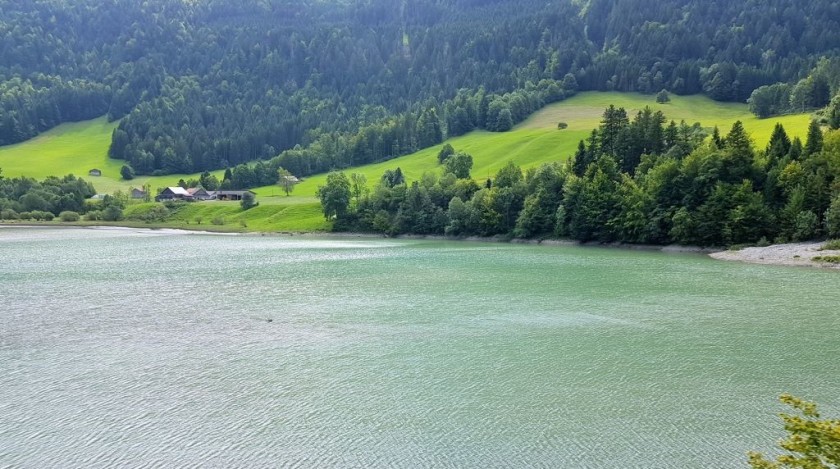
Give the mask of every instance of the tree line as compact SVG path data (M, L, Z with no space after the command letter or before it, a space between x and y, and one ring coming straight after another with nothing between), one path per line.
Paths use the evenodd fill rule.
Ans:
M41 181L26 177L10 178L4 178L0 169L0 219L5 220L31 219L44 220L50 220L64 212L82 213L86 211L85 200L91 197L96 193L92 185L80 178L70 175L62 177L49 177Z
M798 241L827 236L840 236L840 130L824 132L812 121L806 140L790 139L782 126L777 125L765 150L755 150L742 124L737 121L725 136L715 129L710 133L697 124L667 122L662 114L647 108L630 117L623 108L610 107L605 111L601 125L585 141L581 141L576 154L565 163L547 164L523 171L512 162L483 183L469 177L470 156L444 146L441 171L426 173L417 181L405 181L398 168L385 174L371 191L362 175L333 172L318 193L326 217L335 220L335 229L400 234L474 235L529 238L562 237L583 241L722 246L744 243Z
M473 129L503 130L519 121L521 112L564 97L572 90L613 90L655 93L665 89L678 94L705 93L717 100L745 101L756 88L778 82L795 83L817 65L821 56L836 57L840 34L838 5L825 0L746 2L671 0L666 2L598 0L509 1L430 0L343 2L264 0L184 2L179 0L40 2L0 1L0 31L4 39L0 54L0 144L18 142L57 124L104 114L121 121L112 138L111 157L122 159L139 175L214 170L281 155L296 174L343 168L360 161L381 161Z
M840 59L831 59L823 58L807 76L794 84L781 82L770 85L764 85L754 90L747 102L752 113L761 118L777 115L817 110L820 117L820 122L828 125L833 129L840 128Z

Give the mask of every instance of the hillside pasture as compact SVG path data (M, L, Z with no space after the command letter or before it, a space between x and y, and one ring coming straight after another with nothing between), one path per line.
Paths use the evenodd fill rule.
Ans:
M470 153L474 159L472 176L480 181L492 176L508 162L512 161L525 169L546 163L564 161L573 154L579 141L586 138L594 127L598 126L605 108L612 104L627 109L630 117L646 106L662 111L668 120L685 121L689 124L699 122L708 129L718 126L722 134L727 133L734 121L741 120L757 148L765 146L776 123L780 121L791 136L805 137L811 115L801 114L759 119L750 114L745 104L717 102L703 96L671 96L670 103L658 104L653 95L610 92L583 92L565 101L547 106L510 131L502 133L477 131L447 140L456 150ZM76 174L92 182L99 193L111 193L149 184L153 189L176 185L180 179L198 178L198 174L156 176L140 176L130 181L122 180L119 173L122 162L107 157L111 136L116 124L103 118L62 125L26 142L0 148L0 166L4 176L11 177L24 175L40 179L52 175ZM408 180L418 179L425 171L441 171L436 157L443 144L390 160L344 170L365 175L371 188L386 170L400 168ZM326 174L309 176L295 187L291 197L286 197L278 186L255 188L262 206L274 205L291 206L316 204L316 188L325 183ZM96 168L103 172L99 177L88 176L88 170ZM560 130L556 127L559 122L567 122L568 128ZM214 171L220 180L224 171Z
M491 177L510 160L525 169L546 163L564 161L574 153L580 140L585 139L600 123L604 110L610 105L626 108L630 118L646 106L662 111L668 119L678 123L683 120L690 125L698 122L710 131L716 125L724 136L736 121L742 121L756 148L763 148L767 144L776 122L782 123L789 135L805 138L810 120L810 114L799 114L760 119L751 114L745 104L717 102L703 96L671 96L671 103L657 104L654 96L634 93L599 92L585 92L562 102L546 106L510 131L502 133L477 131L447 140L457 151L465 151L474 157L472 176L480 181ZM418 179L425 171L440 171L437 156L443 144L387 161L348 169L344 172L364 174L372 187L386 170L400 168L408 180ZM315 195L317 187L325 183L326 175L322 174L307 178L294 189L293 196L312 199ZM268 186L255 190L261 197L279 193L277 188ZM567 122L568 128L560 130L556 127L559 122Z

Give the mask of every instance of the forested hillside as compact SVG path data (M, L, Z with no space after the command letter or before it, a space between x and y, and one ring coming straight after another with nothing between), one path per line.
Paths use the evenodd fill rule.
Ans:
M73 0L0 1L0 145L23 141L60 123L108 115L109 119L122 119L112 138L111 157L125 160L139 174L186 173L227 167L280 154L286 168L301 175L391 158L479 128L505 131L538 108L582 90L670 91L679 94L705 93L717 100L745 101L756 88L778 82L793 83L806 77L822 57L840 56L840 5L831 1L614 0L495 0L311 1L285 0Z
M568 164L552 163L523 171L511 161L492 178L480 183L471 178L472 156L445 145L440 154L442 172L428 172L416 181L405 181L399 168L385 172L371 192L358 173L331 172L318 193L326 217L336 219L336 228L390 234L430 234L494 236L532 238L556 236L584 241L723 246L736 244L801 241L823 236L840 237L840 129L824 134L813 120L804 143L797 137L792 139L778 123L766 148L756 152L743 125L737 121L725 137L715 128L710 137L700 124L667 123L663 113L646 108L632 116L623 108L609 107L604 113L601 125L584 141Z

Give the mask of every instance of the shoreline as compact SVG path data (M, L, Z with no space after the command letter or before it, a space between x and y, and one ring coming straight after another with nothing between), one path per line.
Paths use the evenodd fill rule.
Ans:
M755 264L812 267L840 270L840 263L822 262L815 261L814 257L825 256L840 256L840 250L820 250L825 243L820 241L817 242L806 242L770 245L765 247L748 247L738 250L720 251L709 255L716 260L733 261Z
M323 237L353 239L390 239L500 243L548 246L569 246L596 247L671 253L691 253L704 254L716 260L767 265L792 266L840 270L840 263L820 262L813 260L819 256L840 256L840 250L820 250L826 242L820 241L771 245L764 247L748 247L737 250L681 245L644 245L621 243L580 242L567 239L533 239L511 238L502 236L484 237L475 236L457 237L438 235L402 235L391 237L382 234L354 232L301 232L279 231L275 232L255 231L233 231L198 229L162 226L136 226L132 224L42 223L12 223L0 222L0 228L37 228L60 229L76 228L106 230L142 230L163 233L197 235L313 237Z

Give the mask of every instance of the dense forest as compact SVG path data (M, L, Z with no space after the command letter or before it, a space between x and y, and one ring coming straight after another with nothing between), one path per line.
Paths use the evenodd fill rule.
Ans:
M19 142L60 123L105 115L120 122L113 136L110 156L124 160L138 174L191 172L230 167L253 160L280 157L283 165L298 176L398 156L477 128L499 131L508 129L533 110L582 90L617 90L653 93L665 89L678 94L704 93L717 100L745 102L757 88L779 84L800 89L795 106L821 107L836 91L836 83L818 79L819 59L840 57L840 4L824 0L790 1L650 0L493 0L368 0L364 1L222 0L73 0L0 1L0 144Z
M565 164L552 164L524 171L512 163L481 185L470 178L471 156L445 146L440 155L441 170L424 174L420 181L406 182L398 168L383 175L373 191L368 191L366 182L358 174L331 173L319 193L325 216L336 219L336 229L379 232L391 235L402 233L494 236L532 238L560 236L584 241L721 246L741 243L798 241L823 236L840 236L840 129L824 133L813 120L805 142L789 138L782 126L778 124L766 149L755 151L740 121L724 137L715 130L710 136L698 125L667 123L663 115L648 108L631 117L623 108L610 107L605 111L601 126L579 145L577 153Z

